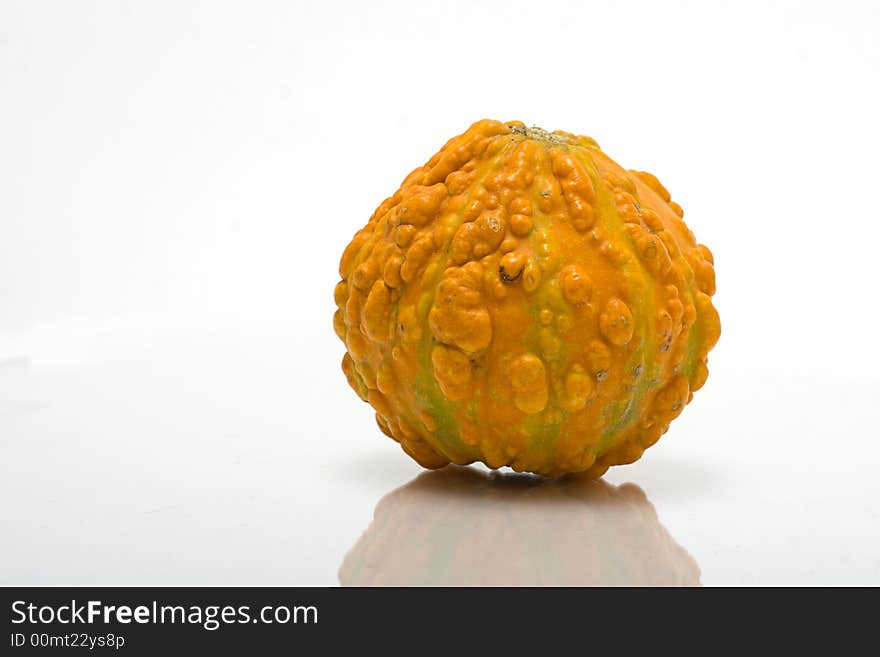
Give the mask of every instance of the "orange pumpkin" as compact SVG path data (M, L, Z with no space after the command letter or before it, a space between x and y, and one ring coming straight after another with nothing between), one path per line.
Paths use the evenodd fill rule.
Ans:
M683 211L653 174L620 168L591 138L525 127L522 123L482 120L449 142L423 166L414 170L395 193L384 200L342 254L333 327L348 349L341 364L352 388L375 409L379 427L425 468L474 462L553 476L573 471L599 477L612 465L632 462L660 438L707 378L707 354L720 336L720 322L710 299L715 290L713 257L682 221Z

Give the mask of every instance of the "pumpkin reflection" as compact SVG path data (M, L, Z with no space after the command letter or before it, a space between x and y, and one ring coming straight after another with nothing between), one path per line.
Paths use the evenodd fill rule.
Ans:
M372 523L345 557L338 574L342 585L631 585L696 586L700 584L698 563L667 533L641 488L633 484L613 485L601 480L572 477L550 480L527 475L482 472L475 469L453 466L419 475L416 479L383 497L375 509Z

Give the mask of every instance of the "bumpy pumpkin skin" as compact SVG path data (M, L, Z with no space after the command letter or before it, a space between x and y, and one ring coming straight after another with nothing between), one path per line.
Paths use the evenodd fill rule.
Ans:
M625 170L603 153L593 139L560 131L551 133L516 122L480 121L450 141L423 166L410 173L395 194L383 201L342 254L333 328L348 348L341 365L354 391L374 407L379 427L425 468L482 461L491 468L505 467L550 476L579 471L598 478L612 465L632 463L663 434L707 378L707 354L720 336L720 321L710 299L715 290L713 257L684 224L682 209L652 174Z

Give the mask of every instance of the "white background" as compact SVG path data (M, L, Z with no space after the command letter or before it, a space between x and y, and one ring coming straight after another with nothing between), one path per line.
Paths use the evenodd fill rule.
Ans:
M619 164L655 172L685 209L688 225L715 253L722 338L710 357L710 380L664 438L635 465L611 469L607 481L637 483L669 533L699 564L704 584L880 584L880 430L876 285L880 243L878 188L880 92L880 17L873 2L506 2L2 2L0 10L0 584L334 584L345 553L368 526L378 500L421 470L376 429L370 409L349 390L339 366L344 349L332 331L333 293L341 250L379 202L447 140L484 116L591 135Z

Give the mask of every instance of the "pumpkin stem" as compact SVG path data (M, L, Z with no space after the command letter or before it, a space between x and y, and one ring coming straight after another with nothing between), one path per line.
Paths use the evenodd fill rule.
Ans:
M559 144L568 143L568 139L563 135L552 133L537 126L528 127L513 125L509 127L512 132L522 135L529 139L541 140Z

